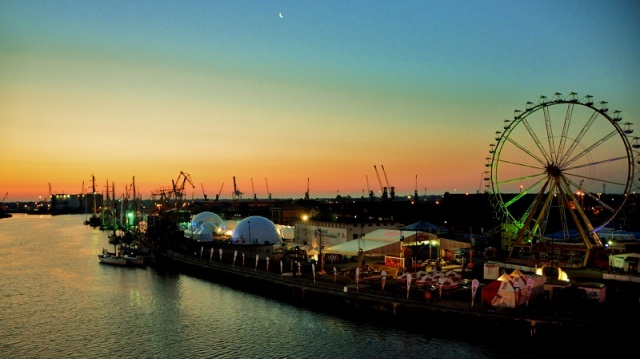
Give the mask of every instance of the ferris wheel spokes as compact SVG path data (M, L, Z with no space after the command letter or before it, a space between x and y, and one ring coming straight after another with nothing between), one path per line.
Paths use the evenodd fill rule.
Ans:
M508 141L520 149L520 150L534 159L544 166L548 163L546 153L543 152L544 159L539 158L538 156L523 146L519 143L515 141L511 138L507 136L507 141ZM545 151L542 148L541 151ZM539 145L539 140L538 143Z
M519 144L512 139L508 137L507 140L508 140L533 158L537 159L540 163L545 164L550 162L554 159L549 154L547 150L543 145L536 133L526 118L525 118L520 121L522 122L534 143L545 159L544 161L540 159L530 151Z
M564 154L561 159L562 162L567 161L568 159L583 140L584 137L587 133L589 129L598 116L599 113L595 110L591 115L578 134L569 147L569 149Z
M589 154L595 149L599 146L601 145L611 138L617 133L616 131L612 131L612 132L608 134L582 151L572 158L568 160L568 156L565 156L566 162L563 164L567 165L572 163L576 161L584 156Z

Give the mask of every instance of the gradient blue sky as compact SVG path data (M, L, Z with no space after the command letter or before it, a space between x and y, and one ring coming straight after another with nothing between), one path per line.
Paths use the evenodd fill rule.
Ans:
M234 178L246 198L267 196L266 184L274 197L303 197L309 183L311 197L362 196L367 187L381 192L374 165L386 187L382 166L398 195L418 193L475 192L484 188L481 182L490 143L506 118L540 96L574 92L610 102L609 108L621 110L625 119L631 122L640 115L640 5L635 1L126 1L0 1L0 198L8 191L8 201L35 200L48 194L50 184L54 193L79 193L95 174L101 192L108 182L120 193L134 180L143 198L149 198L153 190L171 185L182 170L194 181L193 197L202 197L202 186L211 198L222 188L221 197L230 199Z

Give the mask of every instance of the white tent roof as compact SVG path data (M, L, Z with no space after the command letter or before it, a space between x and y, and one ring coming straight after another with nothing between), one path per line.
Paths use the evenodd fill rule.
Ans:
M395 242L399 242L401 238L407 238L416 234L412 231L404 231L388 229L379 229L366 234L362 239L388 242L394 243Z
M244 245L257 244L261 245L270 244L275 244L281 242L281 238L274 223L270 220L261 216L251 216L243 219L238 222L233 232L231 240L232 244L239 244Z
M325 248L324 252L353 256L358 255L360 248L364 254L379 254L383 255L388 254L393 254L398 255L400 252L400 242L393 243L384 241L372 240L362 238L359 240L353 240L337 245L331 247Z
M379 229L372 232L368 233L362 238L348 241L344 243L329 247L323 250L327 253L331 253L347 255L358 255L360 248L364 254L378 254L382 255L387 254L399 255L401 248L400 238L406 235L405 238L409 236L413 232L383 229Z

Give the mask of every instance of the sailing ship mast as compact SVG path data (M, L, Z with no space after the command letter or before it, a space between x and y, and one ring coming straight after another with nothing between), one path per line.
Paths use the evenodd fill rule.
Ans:
M101 225L101 219L97 212L97 201L96 196L97 198L96 192L95 177L92 173L91 178L92 176L92 190L91 194L93 199L93 213L90 219L89 220L89 224L93 227L100 227ZM85 196L85 200L86 202L86 198Z

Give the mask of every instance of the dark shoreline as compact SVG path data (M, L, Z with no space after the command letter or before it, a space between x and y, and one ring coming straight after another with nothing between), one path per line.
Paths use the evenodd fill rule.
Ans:
M429 335L454 336L461 339L481 341L496 337L527 343L561 344L566 341L566 336L619 341L626 334L624 329L631 318L638 316L638 305L608 307L607 310L595 306L566 313L531 306L524 308L487 308L482 306L479 299L480 289L476 296L474 306L468 301L434 298L429 302L413 293L407 300L399 287L390 285L387 291L371 290L364 284L357 288L351 285L334 284L331 278L317 276L315 283L308 272L305 278L281 275L277 272L266 272L263 266L256 270L250 266L245 268L214 260L202 259L170 251L157 253L160 259L159 269L177 270L182 273L251 293L312 310L328 313L351 320L373 322L386 326L422 332Z

